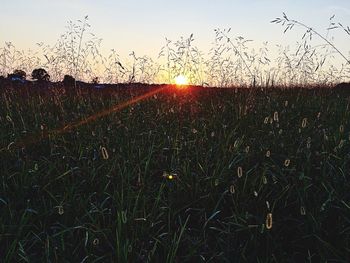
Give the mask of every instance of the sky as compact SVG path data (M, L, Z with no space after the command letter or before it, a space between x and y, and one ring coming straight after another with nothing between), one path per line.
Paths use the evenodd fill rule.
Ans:
M165 43L165 37L174 40L194 34L195 44L201 50L208 51L214 39L214 28L231 28L231 36L242 36L260 45L264 40L274 44L293 44L300 39L305 30L297 29L284 34L281 26L269 23L275 18L282 16L282 12L286 13L289 17L305 23L324 33L328 25L330 16L336 15L335 21L343 23L350 26L350 0L214 0L92 0L18 0L16 1L3 1L1 6L0 41L0 48L6 41L10 41L19 49L26 49L35 47L35 43L42 42L53 45L60 35L65 32L68 20L76 21L88 14L92 32L102 39L102 52L114 49L124 57L132 51L139 55L157 56L161 48ZM335 41L338 48L347 54L350 41L350 37L343 32L335 31Z

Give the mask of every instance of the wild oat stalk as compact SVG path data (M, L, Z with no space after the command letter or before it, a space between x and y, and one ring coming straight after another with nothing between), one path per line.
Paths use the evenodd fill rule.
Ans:
M238 45L235 45L232 40L227 34L229 33L231 29L228 29L227 32L224 30L219 29L215 29L216 37L216 38L221 40L222 38L226 39L227 43L229 43L231 47L235 54L239 56L240 60L240 63L243 63L244 66L248 71L255 86L255 77L250 67L247 62L248 62L249 58L247 54L241 50L246 47L243 45L247 42L251 41L249 40L244 40L244 38L240 37L238 37ZM243 57L243 54L246 55L246 58ZM244 67L241 67L241 71L243 68Z
M174 42L166 38L166 44L162 47L158 57L159 58L164 56L166 60L166 67L162 69L167 75L168 82L172 83L174 78L179 75L185 75L188 79L191 84L203 84L203 78L202 73L203 59L202 54L197 47L193 45L194 38L192 33L188 38L181 37L178 41Z
M315 34L316 35L324 41L335 50L338 54L344 58L348 65L349 63L350 65L350 60L346 58L346 57L334 44L321 34L317 31L311 27L303 23L296 20L291 19L290 20L284 12L282 18L277 18L271 21L271 23L280 24L285 27L284 33L292 29L295 25L300 26L306 29L306 31L303 36L302 39L303 39L308 36L310 40L312 39L312 35ZM346 33L350 35L350 28L348 27L344 27L342 24L338 23L339 27L343 28ZM338 26L333 23L329 29L334 29L338 28Z

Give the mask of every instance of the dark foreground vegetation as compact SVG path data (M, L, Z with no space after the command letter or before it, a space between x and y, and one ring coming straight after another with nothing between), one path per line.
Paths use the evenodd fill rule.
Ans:
M0 262L350 262L350 120L349 116L350 90L339 88L249 89L216 89L193 87L178 89L173 86L137 86L97 89L75 89L56 84L47 89L26 83L0 85L0 212ZM152 94L133 104L122 104L145 94Z

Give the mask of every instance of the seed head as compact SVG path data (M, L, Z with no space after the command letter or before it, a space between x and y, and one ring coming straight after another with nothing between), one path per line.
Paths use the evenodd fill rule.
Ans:
M109 159L109 155L107 149L104 147L102 147L101 150L102 156L104 160L105 160Z
M216 186L220 185L219 184L219 180L217 179L215 179L214 184Z
M266 185L267 184L267 180L266 176L264 176L262 177L263 183L264 184Z
M241 166L240 165L237 169L237 174L239 178L241 178L243 174L243 170Z
M286 159L284 162L284 166L287 167L290 165L290 159Z
M229 191L230 189L230 193L233 194L235 193L235 186L233 185L231 185Z
M12 122L13 122L12 118L8 115L6 117L7 121Z
M99 239L97 238L96 237L93 241L93 245L96 246L99 244Z
M272 213L268 213L266 217L266 229L270 230L272 227L273 222L272 217Z
M59 215L63 215L64 214L64 210L62 205L58 206L58 213Z
M305 128L307 125L307 118L304 118L302 121L302 128Z

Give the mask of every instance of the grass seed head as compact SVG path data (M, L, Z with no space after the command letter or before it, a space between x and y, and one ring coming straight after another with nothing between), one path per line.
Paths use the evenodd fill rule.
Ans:
M286 159L284 162L284 166L287 167L290 165L290 159Z
M233 185L231 185L229 189L230 193L233 194L235 193L235 186Z
M266 217L266 229L270 230L272 227L273 222L272 217L272 213L268 213Z
M303 118L302 123L302 128L305 128L307 125L307 118Z
M214 184L214 186L218 186L219 184L219 179L215 179Z
M264 184L266 185L267 184L267 180L266 176L264 176L262 177L263 183Z
M7 121L11 122L12 123L13 122L12 118L8 115L6 117Z
M240 165L237 169L237 175L240 179L243 175L243 170L241 166Z
M105 160L109 159L109 155L107 149L105 147L101 147L101 151L103 159Z
M96 246L99 244L99 239L97 238L96 237L93 241L93 245Z
M57 207L58 209L58 213L59 215L63 215L64 213L64 209L62 205L61 205Z

